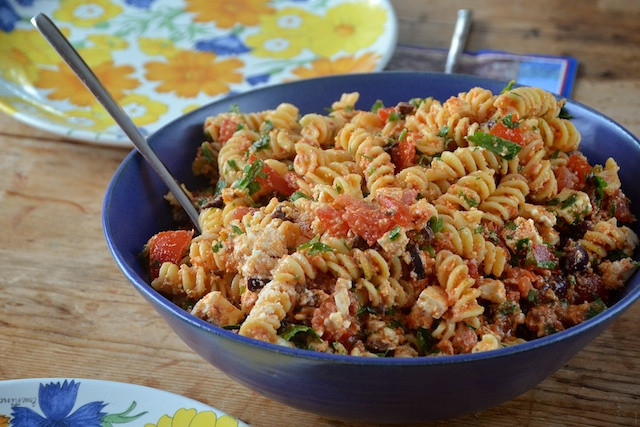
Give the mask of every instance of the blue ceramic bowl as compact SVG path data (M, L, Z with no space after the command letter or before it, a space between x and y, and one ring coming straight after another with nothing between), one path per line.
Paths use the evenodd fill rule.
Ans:
M603 313L579 325L562 332L516 346L484 353L411 359L367 358L317 353L304 350L286 348L250 339L211 325L180 309L149 286L145 269L137 257L149 236L159 231L174 228L164 197L167 189L138 153L133 151L118 168L107 190L103 211L103 227L108 245L116 262L133 285L164 319L180 338L207 361L241 383L268 397L294 407L332 418L377 422L412 422L449 418L482 410L512 399L531 388L556 371L607 327L640 296L640 274L635 274L616 303ZM270 109L285 101L297 105L302 113L322 112L344 92L360 91L361 96L358 106L370 106L379 98L388 106L415 97L433 96L441 101L478 85L499 94L507 83L468 76L410 72L385 73L339 76L315 79L269 87L216 102L192 112L172 122L149 138L152 147L178 180L192 186L198 185L191 173L190 165L202 140L202 125L206 117L227 111L230 104L235 103L245 112ZM633 201L632 210L637 216L640 199L637 167L640 163L640 142L621 126L584 105L569 101L567 107L582 135L582 149L592 163L602 163L611 155L618 161L624 191Z

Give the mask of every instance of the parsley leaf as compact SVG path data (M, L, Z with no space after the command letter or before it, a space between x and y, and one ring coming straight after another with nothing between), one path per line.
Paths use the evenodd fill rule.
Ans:
M482 147L507 160L512 160L521 150L523 147L513 142L497 136L479 131L476 131L474 135L468 137L468 141L472 141L476 145Z
M253 194L261 188L258 183L254 181L258 176L259 178L262 170L265 165L263 161L259 159L255 159L253 163L249 164L244 167L243 174L244 176L240 178L233 184L233 188L236 188L242 190L249 189L249 194Z
M500 93L501 94L503 94L513 89L515 82L516 81L512 80L511 79L505 88L504 87Z
M443 219L438 217L434 215L429 219L428 224L431 229L434 233L436 233L442 230L444 225L444 223Z
M502 120L502 122L506 127L510 129L514 129L521 125L520 124L520 123L516 121L514 123L512 113L508 113Z
M309 200L313 200L311 197L299 191L295 191L290 197L290 201L293 202L301 198L307 199Z
M240 114L240 110L238 104L236 103L234 103L230 105L228 109L228 112L233 113Z
M313 256L318 254L322 252L333 252L333 248L319 241L319 235L316 235L312 240L306 243L299 246L298 249L299 250L309 249L308 254L309 256Z
M573 117L567 110L565 106L562 106L560 110L558 118L565 119L572 119Z
M601 313L607 309L607 307L605 303L598 297L596 297L590 306L585 315L586 319L589 319Z
M226 182L226 181L221 179L217 182L214 193L214 196L219 196L224 188L226 188L227 183Z
M578 194L576 193L571 194L571 195L561 202L561 208L563 209L568 207L572 205L576 202Z
M217 162L215 158L215 157L211 151L207 142L203 142L202 146L202 150L203 156L209 163L216 164Z
M395 241L396 240L400 237L400 233L402 229L400 226L395 226L394 228L390 230L389 234L389 238L391 241Z
M377 100L373 105L370 110L372 113L376 113L380 108L384 108L384 105L382 101L381 100Z

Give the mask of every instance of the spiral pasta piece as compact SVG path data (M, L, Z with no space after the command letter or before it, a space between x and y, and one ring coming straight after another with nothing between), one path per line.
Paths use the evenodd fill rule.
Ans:
M515 218L518 214L519 206L524 205L526 196L529 194L529 187L525 178L517 173L506 175L501 181L496 188L496 190L485 200L477 208L484 212L483 217L487 220L500 226L504 225L504 221Z
M516 113L520 119L533 117L552 118L557 118L565 101L558 101L553 94L542 89L534 87L519 87L507 91L496 98L494 104L500 116L505 116L510 113Z

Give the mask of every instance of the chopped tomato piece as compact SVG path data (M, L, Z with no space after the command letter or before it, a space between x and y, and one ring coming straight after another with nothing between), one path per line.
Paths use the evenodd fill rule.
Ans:
M520 126L518 126L511 128L507 126L501 121L499 121L491 128L490 133L501 138L511 141L517 144L522 146L526 145L524 139L522 130ZM514 124L517 120L517 118L513 117Z
M380 108L376 111L381 120L386 123L391 113L396 112L395 107L388 107L384 108Z
M297 187L290 177L287 179L279 174L272 168L265 163L260 172L259 176L255 178L255 182L259 183L261 188L268 190L274 190L287 197L291 196L297 189ZM258 158L252 154L249 159L249 163L252 163Z
M411 213L407 205L388 196L382 196L376 199L376 204L368 203L349 195L343 194L337 198L334 204L334 208L341 214L341 218L347 225L347 231L349 230L365 239L368 244L372 245L387 232L397 225L404 227L408 227L412 224L413 220Z
M547 245L534 243L532 246L532 253L537 263L539 264L547 262L551 262L556 261L556 258Z
M579 184L579 180L577 174L567 167L565 166L561 166L553 170L557 181L558 192L565 188L573 189L577 188Z
M578 187L574 189L579 190L583 188L586 180L586 176L591 172L592 168L589 164L585 156L580 153L575 153L568 157L567 167L576 173L578 180Z
M218 141L224 144L236 131L239 125L233 120L229 119L223 119L220 128L218 139Z
M416 164L416 152L414 139L415 135L414 133L409 133L392 148L391 153L392 161L396 167L396 173L406 168Z
M235 219L239 220L243 218L246 214L254 212L258 210L258 209L250 207L244 206L239 206L234 209L234 210L232 214L232 218Z
M148 245L149 253L149 259L151 274L154 279L158 277L160 266L165 262L171 262L175 264L179 264L190 245L193 234L193 231L180 230L178 231L166 231L158 233L151 238Z
M315 212L320 221L325 227L329 234L336 236L345 236L349 230L349 226L342 218L343 210L339 210L331 206L322 206Z

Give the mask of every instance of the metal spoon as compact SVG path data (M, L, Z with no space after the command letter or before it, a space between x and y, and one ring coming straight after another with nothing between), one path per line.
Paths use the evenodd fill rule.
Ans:
M460 56L464 48L471 22L472 11L468 9L462 9L458 11L458 15L445 66L445 73L454 73Z
M103 106L133 143L136 148L164 182L176 198L188 215L198 232L202 232L198 223L198 213L185 192L151 148L145 138L130 118L112 97L83 59L47 15L40 13L31 19L32 23L64 60Z

